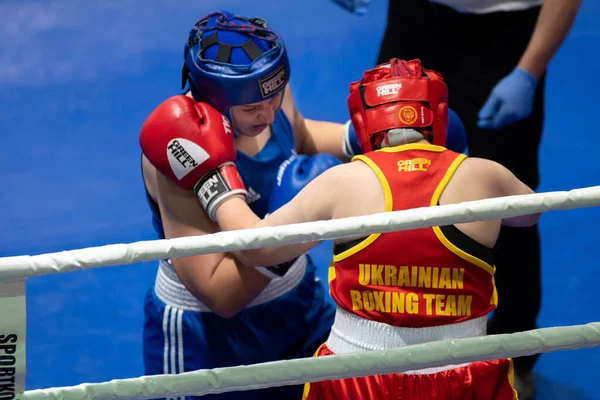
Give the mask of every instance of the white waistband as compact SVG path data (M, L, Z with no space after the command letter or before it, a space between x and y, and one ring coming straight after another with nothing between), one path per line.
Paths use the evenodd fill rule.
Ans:
M342 354L396 348L442 340L482 336L486 335L487 323L487 315L474 319L454 324L421 328L411 328L397 327L387 324L365 319L337 307L335 318L326 346L335 354ZM406 371L405 374L427 374L463 366L469 364L462 364L412 371Z
M169 260L161 260L159 266L155 282L155 292L158 298L166 304L185 311L202 312L212 312L208 307L193 296L180 281ZM274 279L270 282L252 302L246 306L246 308L268 302L281 296L298 285L304 276L306 271L306 254L298 258L283 277Z

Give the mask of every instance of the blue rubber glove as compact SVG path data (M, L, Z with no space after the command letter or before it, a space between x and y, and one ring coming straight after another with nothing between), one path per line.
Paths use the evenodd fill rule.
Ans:
M448 111L448 131L446 143L446 148L455 152L460 153L465 153L467 146L467 141L466 130L460 118L453 110L449 108Z
M479 112L479 116L478 127L485 129L497 130L505 126L529 117L532 111L535 91L538 82L529 72L517 67L508 75L501 80L493 89L488 99Z
M321 153L310 157L305 155L300 155L292 159L291 162L286 161L280 167L274 187L269 200L268 212L272 213L288 202L300 192L307 184L329 168L342 163L334 156L325 153Z

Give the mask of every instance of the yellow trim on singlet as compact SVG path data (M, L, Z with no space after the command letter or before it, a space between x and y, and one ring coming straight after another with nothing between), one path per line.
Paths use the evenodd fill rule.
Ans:
M335 279L336 275L333 260L332 260L329 265L328 270L328 277L327 277L329 288L329 292L331 296L331 282ZM332 252L331 250L332 258L335 256L335 245L332 241Z
M493 291L492 296L490 299L490 304L497 306L498 304L498 296L497 289L495 283L495 275L492 276ZM494 268L495 270L495 267Z
M385 212L389 212L392 211L393 205L392 193L388 182L385 176L379 167L368 157L361 155L357 155L352 158L352 161L361 161L371 168L379 180L384 192L385 202ZM372 234L356 245L333 257L333 262L339 262L351 256L364 249L376 240L382 233L378 233L376 234Z
M310 382L308 382L304 384L302 400L307 400L310 392Z
M509 384L513 392L513 400L517 400L518 398L518 393L515 388L514 383L514 364L512 358L509 358L510 363L508 373L508 378Z
M304 385L303 392L302 400L306 400L308 398L310 390L310 382L306 382ZM320 351L325 344L326 343L322 343L313 354L313 358L318 356L319 351Z
M437 206L440 197L443 191L461 163L466 159L466 155L460 153L456 158L451 164L448 168L444 176L436 188L433 194L432 198L430 202L430 206Z
M411 143L398 146L386 148L382 148L375 151L377 152L392 153L411 150L423 150L437 152L442 152L448 149L441 146L424 143Z
M492 296L490 300L490 304L497 305L498 301L498 297L494 278L496 267L464 251L456 246L445 237L439 226L433 226L432 228L439 241L449 250L461 258L481 268L487 272L492 276L493 292ZM437 206L440 198L443 191L461 163L466 159L466 155L462 154L455 159L447 170L445 175L434 192L429 206Z
M333 262L332 262L329 267L328 270L328 282L330 285L332 281L336 278L336 274L335 269ZM335 255L334 256L335 258Z

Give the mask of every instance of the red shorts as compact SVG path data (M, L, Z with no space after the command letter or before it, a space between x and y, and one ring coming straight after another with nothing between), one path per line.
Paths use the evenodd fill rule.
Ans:
M429 374L409 375L399 373L307 383L305 386L303 400L358 399L435 400L455 400L474 399L497 400L517 400L517 393L513 388L513 380L514 372L511 358L499 360L473 363L466 366ZM316 357L334 354L323 344L316 353Z

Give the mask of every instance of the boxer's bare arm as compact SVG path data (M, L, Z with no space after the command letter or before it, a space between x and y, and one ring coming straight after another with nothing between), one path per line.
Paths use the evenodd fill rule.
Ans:
M468 158L466 161L469 168L479 179L471 182L478 182L485 192L487 198L491 198L509 196L535 194L535 191L530 188L516 177L510 170L496 162L479 158ZM516 227L525 227L535 225L539 219L542 213L537 213L528 215L503 219L501 224Z
M259 219L249 208L242 199L232 199L225 202L217 211L217 219L222 230L233 230L284 225L357 216L371 214L385 211L385 200L382 188L375 174L364 164L360 162L355 162L337 166L327 170L312 181L288 203L263 220ZM254 266L275 265L292 259L304 253L319 243L312 242L234 252L233 254L245 265Z
M447 185L440 198L440 204L442 205L515 195L531 194L535 192L519 180L507 169L498 163L485 159L469 157L463 161ZM456 224L457 228L475 240L489 247L493 247L497 239L501 225L520 227L535 225L541 214L535 214L499 220L483 221L465 224Z
M518 179L513 173L503 166L494 162L490 162L489 173L490 175L489 188L492 193L492 197L535 194L535 191ZM527 227L535 225L539 220L541 213L532 214L503 219L502 224L507 226L516 227Z
M233 256L223 253L216 253L178 258L170 260L178 276L187 289L200 301L206 305L215 313L223 317L230 317L236 314L254 299L271 280L256 270L242 266ZM159 204L164 231L167 239L181 237L202 235L217 232L219 227L208 218L192 191L183 190L157 171L144 157L143 160L144 179L151 195Z

